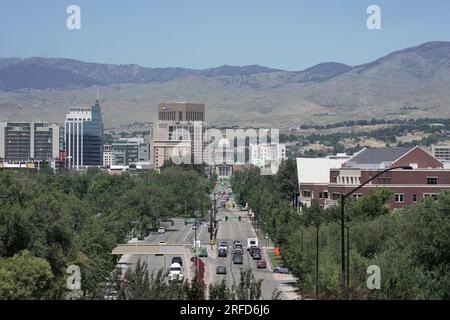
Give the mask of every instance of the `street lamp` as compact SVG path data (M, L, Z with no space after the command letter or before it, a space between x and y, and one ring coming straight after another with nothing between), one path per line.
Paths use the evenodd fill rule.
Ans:
M381 172L370 178L362 184L345 194L341 194L341 277L342 287L349 286L349 226L347 226L347 255L348 253L347 262L347 274L345 268L345 239L344 241L345 233L345 199L351 195L376 178L385 173L397 169L411 170L414 169L410 166L395 166L397 167L392 167L385 170Z

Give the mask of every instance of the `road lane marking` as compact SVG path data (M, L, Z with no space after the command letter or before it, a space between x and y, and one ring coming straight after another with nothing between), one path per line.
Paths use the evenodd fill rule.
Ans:
M183 244L184 243L192 231L192 228L191 228L183 240Z

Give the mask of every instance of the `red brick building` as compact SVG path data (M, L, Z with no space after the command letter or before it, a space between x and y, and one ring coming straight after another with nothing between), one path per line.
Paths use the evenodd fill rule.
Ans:
M307 204L316 199L322 207L326 207L336 204L342 194L350 191L385 169L398 166L412 166L413 170L396 169L383 174L356 192L352 197L359 198L375 188L388 188L394 193L394 197L389 201L390 208L400 208L414 204L426 197L437 199L439 193L444 189L450 188L450 169L444 169L443 164L432 155L420 147L407 148L398 147L394 148L364 149L359 152L343 163L340 168L329 169L329 183L302 183L299 177L300 191L300 201Z

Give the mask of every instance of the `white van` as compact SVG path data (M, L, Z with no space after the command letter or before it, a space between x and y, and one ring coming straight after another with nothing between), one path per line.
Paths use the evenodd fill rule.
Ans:
M250 250L251 248L258 247L258 238L248 238L247 241L247 250Z

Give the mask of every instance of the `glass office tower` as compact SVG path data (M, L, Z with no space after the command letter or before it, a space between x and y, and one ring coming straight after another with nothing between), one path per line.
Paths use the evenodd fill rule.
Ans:
M66 164L68 168L72 168L79 169L90 166L94 166L98 167L102 165L103 154L102 152L103 130L101 107L97 98L96 104L89 108L70 108L69 113L66 117L65 126L65 148Z

